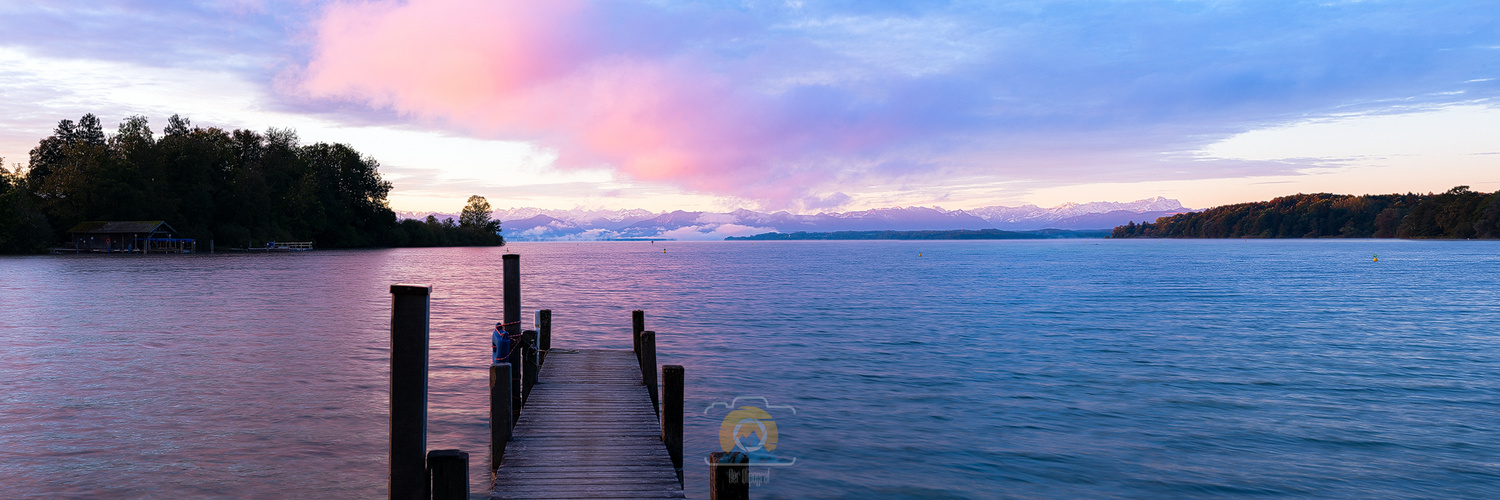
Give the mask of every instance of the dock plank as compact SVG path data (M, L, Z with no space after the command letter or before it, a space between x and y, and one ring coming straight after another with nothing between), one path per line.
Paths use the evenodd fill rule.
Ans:
M556 350L549 354L513 433L492 488L491 499L526 499L685 498L666 448L662 442L659 422L632 350Z

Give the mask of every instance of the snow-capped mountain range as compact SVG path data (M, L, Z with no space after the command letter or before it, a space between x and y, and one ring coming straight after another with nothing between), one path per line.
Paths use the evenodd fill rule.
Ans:
M728 236L745 236L769 232L873 230L934 230L995 228L1004 230L1067 229L1106 229L1131 222L1153 221L1159 217L1190 211L1176 200L1159 197L1129 202L1066 203L1048 209L1029 204L1017 207L992 206L968 210L947 210L940 207L901 207L809 215L792 214L784 211L765 213L742 209L726 213L677 211L669 212L652 212L640 209L623 210L515 208L495 211L491 217L502 221L503 234L508 241L547 241L629 239L720 240ZM396 212L399 218L423 219L430 215L442 220L457 215L425 212Z

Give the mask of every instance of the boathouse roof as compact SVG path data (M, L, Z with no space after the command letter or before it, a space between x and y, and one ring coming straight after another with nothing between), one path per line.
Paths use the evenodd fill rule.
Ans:
M148 233L159 232L173 233L177 232L163 221L86 221L78 224L68 231L69 233L92 234Z

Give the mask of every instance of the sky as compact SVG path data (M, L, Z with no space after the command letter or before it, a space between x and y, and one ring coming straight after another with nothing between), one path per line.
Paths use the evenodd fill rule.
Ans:
M158 132L172 113L203 127L296 129L303 142L343 142L379 161L395 210L456 212L471 193L486 196L494 207L836 211L901 206L977 207L1173 197L1196 209L1301 193L1440 192L1461 184L1483 192L1500 190L1500 11L1493 1L928 1L426 0L349 2L227 0L199 2L0 0L0 157L12 168L60 121L95 113L109 130L129 115L144 115Z

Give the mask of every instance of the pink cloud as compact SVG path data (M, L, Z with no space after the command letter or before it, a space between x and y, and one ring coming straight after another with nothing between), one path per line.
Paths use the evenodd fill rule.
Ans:
M606 37L594 35L610 23L590 4L574 1L413 0L405 3L352 3L331 6L317 25L314 54L302 75L301 90L314 97L348 99L453 124L490 137L533 140L559 151L562 168L609 166L631 178L675 184L688 189L784 204L805 195L812 186L833 178L825 169L809 167L795 152L807 144L800 133L777 124L789 121L771 97L737 87L728 76L704 70L707 64L681 53L663 54L614 46ZM856 146L865 141L851 134L833 143Z

